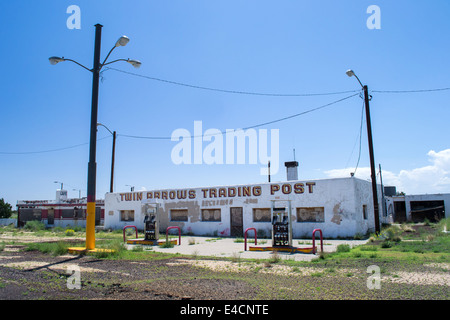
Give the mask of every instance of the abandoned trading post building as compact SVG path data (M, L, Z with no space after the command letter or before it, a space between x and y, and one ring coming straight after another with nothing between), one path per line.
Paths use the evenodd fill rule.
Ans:
M310 238L314 229L319 228L323 231L323 236L328 238L347 237L366 234L375 230L371 182L352 177L343 178L301 181L302 180L245 185L223 186L200 188L174 189L117 193L106 193L105 198L105 213L104 224L105 228L120 229L128 225L133 225L140 229L144 229L144 221L146 209L149 205L157 207L160 231L165 233L166 228L170 226L178 226L184 234L216 236L242 236L245 230L250 227L255 228L259 235L271 236L271 208L285 208L291 216L293 238ZM379 198L380 222L387 222L387 217L382 214L381 195ZM377 193L381 194L380 186Z

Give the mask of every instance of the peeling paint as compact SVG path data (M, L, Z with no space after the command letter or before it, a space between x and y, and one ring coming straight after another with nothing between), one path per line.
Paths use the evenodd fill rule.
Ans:
M341 215L343 212L343 210L339 207L341 206L341 202L338 202L333 208L333 217L331 218L331 222L336 223L334 224L340 225L342 220L343 220Z

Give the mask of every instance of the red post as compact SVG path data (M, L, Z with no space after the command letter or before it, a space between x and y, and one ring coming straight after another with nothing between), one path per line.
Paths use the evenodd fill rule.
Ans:
M123 240L125 243L126 239L125 234L125 230L128 228L133 228L135 229L136 237L137 239L138 237L138 230L136 226L132 225L128 225L124 227L123 230Z
M166 230L166 242L168 242L168 231L171 229L178 229L179 240L178 245L181 245L181 231L180 227L176 226L169 226Z
M247 233L249 230L253 230L254 232L255 241L255 245L257 245L257 233L255 228L247 228L244 233L244 243L245 241L244 248L246 252L247 250Z
M320 229L314 229L312 235L313 245L312 243L313 249L313 254L315 254L315 233L318 231L320 234L321 248L321 252L323 252L323 239L322 230Z

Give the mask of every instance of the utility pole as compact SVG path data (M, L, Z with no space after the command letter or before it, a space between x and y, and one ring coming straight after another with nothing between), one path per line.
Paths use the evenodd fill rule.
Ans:
M367 85L363 85L360 80L354 72L354 71L350 69L346 71L347 76L352 77L354 75L363 89L364 93L365 107L366 117L367 131L368 137L369 151L371 171L372 190L373 196L374 213L375 227L375 232L378 233L380 232L379 214L379 209L377 192L377 188L375 168L373 145L371 122L370 116L369 97L368 89Z
M371 123L370 114L369 100L368 88L366 84L363 87L364 92L365 106L366 117L368 140L371 171L371 176L373 196L374 213L375 223L375 232L378 233L380 232L379 213L379 209L377 192L377 188L375 168L375 164L373 146Z
M116 135L116 131L113 131L113 138L112 155L111 173L110 186L110 193L113 193L113 189L114 173L114 169L115 155L115 151Z

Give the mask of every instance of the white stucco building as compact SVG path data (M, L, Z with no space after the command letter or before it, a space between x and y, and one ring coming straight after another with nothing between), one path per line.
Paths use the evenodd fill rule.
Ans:
M315 180L302 180L245 185L222 186L115 193L108 193L105 197L105 228L120 229L127 225L133 225L140 229L144 229L144 219L145 205L157 203L161 233L169 226L177 226L181 228L182 233L195 235L242 236L245 229L252 227L269 237L271 233L271 206L290 208L293 238L310 238L313 230L319 227L323 232L323 236L328 238L349 237L375 231L371 182L352 177L346 178ZM388 219L383 214L379 187L380 223Z

